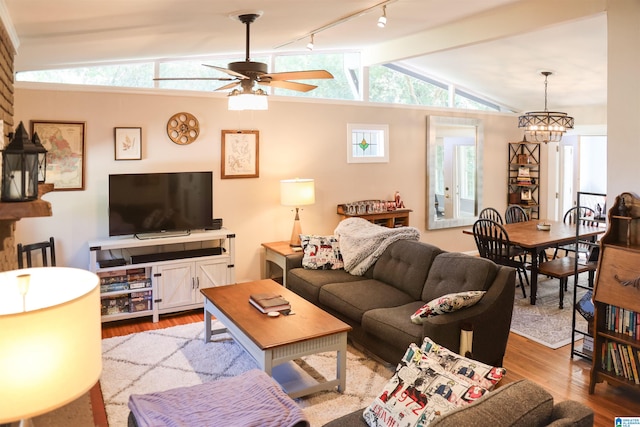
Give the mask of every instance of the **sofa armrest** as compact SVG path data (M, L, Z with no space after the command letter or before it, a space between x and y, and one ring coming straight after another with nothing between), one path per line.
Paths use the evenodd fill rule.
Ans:
M515 293L515 269L508 267L500 267L496 277L484 296L478 303L470 307L447 314L427 318L423 324L423 338L427 337L454 352L459 353L460 332L462 324L470 324L473 329L473 336L472 351L474 359L493 366L501 366L507 343L509 333Z
M298 252L293 254L286 257L286 270L288 271L294 268L302 268L302 266L303 252Z
M594 413L592 409L576 401L568 400L557 403L553 408L552 417L552 421L549 426L557 427L566 426L589 427L594 425Z

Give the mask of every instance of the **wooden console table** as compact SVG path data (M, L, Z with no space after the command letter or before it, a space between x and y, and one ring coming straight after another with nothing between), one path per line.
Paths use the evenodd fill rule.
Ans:
M38 199L33 201L23 202L0 202L0 238L2 245L0 252L0 271L6 271L18 269L16 248L14 232L15 232L15 223L22 218L52 216L52 211L50 203L41 199L42 195L52 191L54 186L53 184L39 184L38 191Z
M391 228L406 226L409 226L409 215L412 210L410 209L400 209L392 210L380 213L360 214L350 215L345 212L345 205L342 204L337 206L337 212L344 219L351 217L357 217L365 219L373 223Z

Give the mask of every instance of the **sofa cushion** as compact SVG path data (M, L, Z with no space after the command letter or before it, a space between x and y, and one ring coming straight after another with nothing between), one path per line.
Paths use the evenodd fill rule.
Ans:
M335 236L325 236L307 235L301 234L300 239L304 254L302 262L303 267L309 269L341 269L345 266L340 252L338 240Z
M496 276L499 266L489 260L460 253L443 253L436 257L431 267L422 292L421 299L426 302L430 301L438 297L451 293L475 290L487 290L493 282Z
M411 321L416 324L422 324L425 318L431 317L456 311L476 304L484 295L487 291L465 291L463 292L453 293L442 296L430 301L422 306L411 315Z
M413 301L413 298L407 294L387 284L377 280L371 279L342 283L330 283L325 285L320 289L319 298L320 304L338 312L350 319L359 323L361 322L363 314L367 311L375 308L400 306Z
M450 412L434 422L429 427L446 426L456 426L460 427L471 426L546 426L550 423L553 407L553 398L546 390L534 383L525 379L503 386L492 392L487 394L470 405Z
M329 283L342 283L362 280L362 276L355 276L343 270L310 270L302 268L296 268L288 271L287 276L287 288L314 304L318 304L320 288Z
M418 343L422 341L422 326L414 324L410 321L410 315L423 303L420 301L415 301L396 307L372 309L364 313L361 324L364 331L380 339L384 344L396 348L407 349L411 343Z
M429 244L408 240L400 240L390 244L374 265L373 272L373 278L386 283L404 292L409 295L415 300L419 300L430 268L434 259L444 251L437 247Z

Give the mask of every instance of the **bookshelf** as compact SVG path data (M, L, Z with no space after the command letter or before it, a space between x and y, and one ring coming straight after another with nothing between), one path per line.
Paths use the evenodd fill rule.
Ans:
M540 205L539 207L540 173L540 144L529 142L525 140L522 141L509 143L508 168L508 204L517 204L524 208L530 219L539 219Z
M634 193L622 193L617 197L607 216L609 227L601 242L601 252L598 264L598 271L594 291L594 347L589 389L590 394L594 393L596 384L605 381L610 385L628 387L640 391L640 380L638 373L640 365L640 310L640 199Z

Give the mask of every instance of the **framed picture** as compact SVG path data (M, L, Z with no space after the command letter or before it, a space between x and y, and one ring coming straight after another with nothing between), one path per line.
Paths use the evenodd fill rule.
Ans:
M389 150L388 125L370 124L347 124L347 163L384 163L389 162Z
M532 200L531 190L527 188L521 190L521 197L520 197L522 201L528 201Z
M46 183L54 183L54 191L67 190L84 190L84 172L85 122L31 120L31 134L37 133L40 140L47 152Z
M114 140L115 160L141 160L142 156L141 151L141 127L116 127L114 130Z
M222 130L221 147L221 179L238 178L255 178L259 177L259 131L255 130Z

